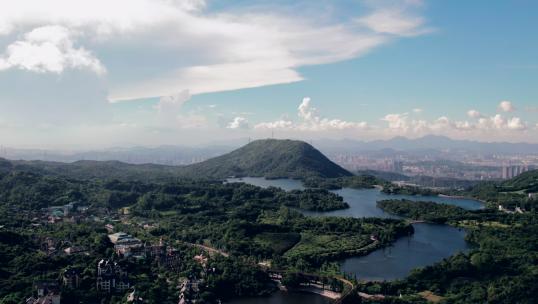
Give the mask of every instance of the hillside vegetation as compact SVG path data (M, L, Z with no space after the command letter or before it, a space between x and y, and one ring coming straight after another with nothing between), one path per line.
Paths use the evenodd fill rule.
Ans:
M347 176L352 176L349 172L332 162L320 152L310 145L302 141L266 139L268 140L258 140L232 152L203 162L185 167L184 173L188 176L209 176L217 178L224 178L230 176L255 176L271 178L292 178L303 179L306 177L322 177L329 178Z
M3 160L0 167L9 168L13 167L19 169L51 175L59 175L76 179L111 179L149 181L167 181L175 179L222 179L232 176L251 176L255 177L304 179L312 177L334 178L338 177L351 176L349 172L332 162L320 152L310 145L301 141L268 139L255 141L232 152L203 162L187 166L172 166L149 164L137 165L124 163L116 161L79 161L71 163L36 161L11 161Z
M491 207L495 208L499 205L513 209L517 206L530 210L535 208L535 201L529 201L528 197L528 193L533 193L538 192L538 170L532 170L524 173L512 179L501 182L493 182L491 181L483 182L462 191L446 191L447 194L470 197L484 201Z
M522 190L526 192L538 192L538 170L534 170L525 172L512 179L509 180L501 184L502 189L505 191L520 191Z

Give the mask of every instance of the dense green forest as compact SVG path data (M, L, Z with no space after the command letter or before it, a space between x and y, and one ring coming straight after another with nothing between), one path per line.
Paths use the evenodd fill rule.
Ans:
M439 223L444 223L452 219L460 217L468 214L467 210L456 206L440 204L432 202L419 202L401 199L403 200L385 200L377 202L377 206L386 212L396 215L414 220L421 220Z
M426 196L437 195L440 193L429 188L424 188L416 186L401 185L403 186L392 184L386 184L381 191L387 194L404 195L421 195Z
M62 288L62 303L91 303L101 298L111 303L123 302L126 294L102 294L95 289L96 264L101 259L111 259L125 266L139 295L152 303L171 303L177 301L178 293L177 282L182 278L202 280L198 294L201 302L213 302L239 296L266 294L276 287L256 263L269 260L273 267L300 272L316 272L320 267L343 257L365 254L377 248L386 246L401 236L412 233L412 227L402 221L390 219L366 219L319 217L307 217L297 210L325 211L348 207L342 198L324 189L311 189L287 192L276 188L265 189L240 183L225 183L214 181L195 181L187 179L166 182L101 179L78 180L32 170L4 161L0 171L0 257L3 262L0 266L0 303L18 303L36 292L33 286L37 280L47 279L61 282L61 274L68 269L78 269L81 275L81 286L74 290ZM106 224L112 225L114 230L126 232L147 244L155 244L161 238L179 250L180 265L172 270L164 268L151 259L129 259L116 254L107 236ZM228 258L212 257L203 268L193 257L201 251L191 244L200 244L227 253ZM83 210L70 215L59 215L63 220L50 222L51 207L58 207L63 212L67 203ZM87 254L66 255L63 250L72 246L85 248ZM43 249L48 242L53 242L53 249Z

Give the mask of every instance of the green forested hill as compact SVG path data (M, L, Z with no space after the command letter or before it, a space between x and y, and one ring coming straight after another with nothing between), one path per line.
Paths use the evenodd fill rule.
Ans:
M445 193L448 194L471 197L484 201L489 203L490 207L497 207L499 204L509 208L522 207L532 200L527 199L527 193L533 193L538 192L538 170L533 170L524 173L514 178L502 182L494 181L489 181L483 182L468 188L463 191L455 191ZM532 208L529 204L528 208ZM531 205L535 204L533 201Z
M187 166L170 166L150 164L136 165L113 161L79 161L71 163L36 161L4 161L0 163L0 167L14 168L51 175L58 175L78 179L113 179L146 181L167 180L180 178L201 179L221 179L231 176L261 176L270 178L285 177L303 179L310 177L335 177L352 176L349 172L334 163L309 144L300 141L268 139L255 141L230 153L199 163Z
M71 163L40 161L12 161L13 169L32 172L47 175L54 175L77 179L111 179L128 180L151 181L168 180L183 177L182 173L183 167L149 164L138 165L125 163L117 161L93 161L84 160Z
M538 170L533 170L521 174L514 178L502 183L502 188L507 191L514 191L525 190L529 192L538 192Z
M198 175L220 178L231 176L262 176L271 178L284 177L294 178L317 177L334 177L351 176L349 172L332 162L320 152L310 145L301 141L268 139L266 140L258 140L232 152L200 163L185 167L184 172L187 176L194 177Z

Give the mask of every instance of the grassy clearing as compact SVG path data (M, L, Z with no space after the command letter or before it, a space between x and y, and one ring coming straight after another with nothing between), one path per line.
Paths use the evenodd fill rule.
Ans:
M418 293L421 297L427 300L428 302L437 303L441 302L444 298L440 296L436 295L432 292L428 290Z

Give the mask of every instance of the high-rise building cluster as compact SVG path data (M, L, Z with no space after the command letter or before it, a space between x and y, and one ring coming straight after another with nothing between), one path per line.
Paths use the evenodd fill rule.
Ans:
M529 171L529 167L526 165L506 165L502 167L502 178L504 179L508 179L513 178L525 172Z

